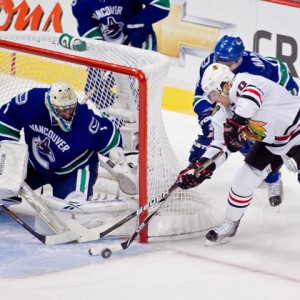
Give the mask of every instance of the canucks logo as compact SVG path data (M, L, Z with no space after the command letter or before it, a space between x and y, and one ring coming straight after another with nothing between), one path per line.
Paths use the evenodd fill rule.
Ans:
M40 137L34 137L32 140L32 151L35 158L40 165L47 169L49 169L49 161L54 162L55 161L55 157L51 149L50 148L50 139L47 137L43 140L40 139Z
M93 117L92 118L91 122L88 128L89 130L92 134L96 134L98 132L100 125L99 121Z
M118 22L112 17L108 17L107 19L107 23L106 25L104 24L101 25L101 31L105 40L110 42L119 43L121 44L123 42L124 38L123 30L124 26L124 24L120 22Z

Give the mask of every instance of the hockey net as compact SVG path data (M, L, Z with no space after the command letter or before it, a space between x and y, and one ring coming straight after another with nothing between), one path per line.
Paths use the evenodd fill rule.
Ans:
M164 85L168 70L168 59L159 53L103 42L83 39L87 45L86 51L80 52L64 48L59 43L60 34L37 32L0 32L0 100L2 104L8 101L14 96L35 87L49 87L54 81L64 81L70 84L75 90L80 100L87 101L94 110L111 118L120 129L123 137L128 159L132 158L139 178L139 194L135 197L129 196L130 200L134 199L141 206L168 189L174 182L181 168L171 147L165 130L161 108L161 102ZM218 222L211 202L204 198L199 187L191 190L185 191L179 189L175 190L161 208L158 215L152 218L147 231L145 227L140 241L154 240L199 235ZM100 177L95 187L95 192L99 189L102 193L107 187L113 195L113 189ZM145 218L145 214L139 217Z

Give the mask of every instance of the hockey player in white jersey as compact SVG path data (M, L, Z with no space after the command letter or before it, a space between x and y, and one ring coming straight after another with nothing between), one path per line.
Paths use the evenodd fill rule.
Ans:
M240 37L226 36L225 34L216 45L213 53L204 59L199 70L199 78L196 86L193 106L195 112L198 116L199 124L201 128L201 133L195 141L190 151L189 162L198 159L204 154L207 147L211 142L211 114L215 106L205 94L201 86L203 75L207 67L213 63L217 62L228 66L234 74L246 72L255 75L259 75L267 78L285 87L292 95L297 95L299 88L288 69L286 65L277 59L268 57L263 57L257 53L245 50L244 44ZM280 172L275 172L266 177L265 182L268 186L269 194L269 201L272 206L277 206L282 202L283 194L282 183L280 177ZM244 147L239 150L245 156L248 152L253 142L248 140Z
M35 88L16 96L0 108L0 141L5 140L19 141L21 134L21 130L24 130L25 141L28 146L29 155L26 182L33 190L49 183L53 189L53 196L64 199L73 193L80 196L83 201L89 200L93 194L93 187L97 178L99 158L98 153L107 156L117 149L118 155L122 150L122 139L119 131L109 119L97 115L84 104L78 103L78 99L72 87L64 82L56 82L49 88Z
M207 169L199 174L195 174L194 170L226 145L229 152L235 152L242 148L248 139L256 141L245 158L245 162L235 175L228 196L224 222L206 234L206 244L212 244L219 243L235 235L241 219L247 208L250 204L255 190L261 183L268 173L278 170L283 163L283 157L293 160L297 173L300 168L300 97L291 95L285 88L263 77L246 73L233 74L227 66L216 63L209 66L204 73L202 81L202 89L210 98L212 102L217 103L212 119L213 129L213 141L200 160L196 161L186 169L182 171L178 177L180 187L184 189L194 187L212 176L214 170L226 160L228 154L224 155ZM298 180L300 183L300 176L298 172Z

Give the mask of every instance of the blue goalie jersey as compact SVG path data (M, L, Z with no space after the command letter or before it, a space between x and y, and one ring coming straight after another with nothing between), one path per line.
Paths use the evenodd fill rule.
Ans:
M75 114L70 131L66 132L62 130L51 116L45 104L45 96L48 91L48 88L35 88L15 97L9 102L1 107L0 112L0 140L19 140L23 128L26 143L29 149L29 159L32 165L39 173L44 174L53 173L59 175L71 173L77 169L98 162L98 153L105 155L114 147L118 146L122 146L122 140L119 131L110 120L94 114L92 110L88 109L87 104L78 104L76 108Z

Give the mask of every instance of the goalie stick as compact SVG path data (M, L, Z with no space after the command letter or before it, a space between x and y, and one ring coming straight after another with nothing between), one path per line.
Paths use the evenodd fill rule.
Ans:
M0 156L5 158L5 163L2 167L0 177L0 199L6 199L3 204L11 202L7 199L17 196L21 196L38 214L42 220L49 228L53 233L58 234L64 233L68 230L64 223L58 219L52 211L48 208L43 199L36 194L28 185L24 180L26 176L26 172L28 163L28 145L16 141L4 140L0 142ZM11 216L22 225L24 222L11 214ZM5 210L4 206L2 210Z
M146 206L153 202L157 204L155 208L144 220L136 229L132 236L124 242L117 244L111 245L103 249L103 246L96 246L89 249L89 254L92 255L102 254L103 257L106 258L110 257L112 251L116 251L123 250L127 249L130 245L136 238L144 227L148 224L151 219L156 213L161 206L174 190L178 188L178 182L176 181L171 187L168 191L157 197L141 208L139 208L144 210L148 209L152 205ZM204 170L213 163L227 151L227 147L224 147L210 159L201 165L199 168L195 170L195 173L199 173Z
M39 233L33 229L25 222L3 204L0 203L0 206L4 212L20 225L32 235L44 244L50 245L67 243L75 240L79 238L80 236L76 233L72 231L69 231L59 234L47 236Z
M26 182L23 182L23 185L20 191L20 194L27 202L39 215L45 223L55 234L59 234L66 231L68 229L67 228L64 222L59 219L54 213L54 212L50 210L44 202L42 198L37 195L29 186Z

